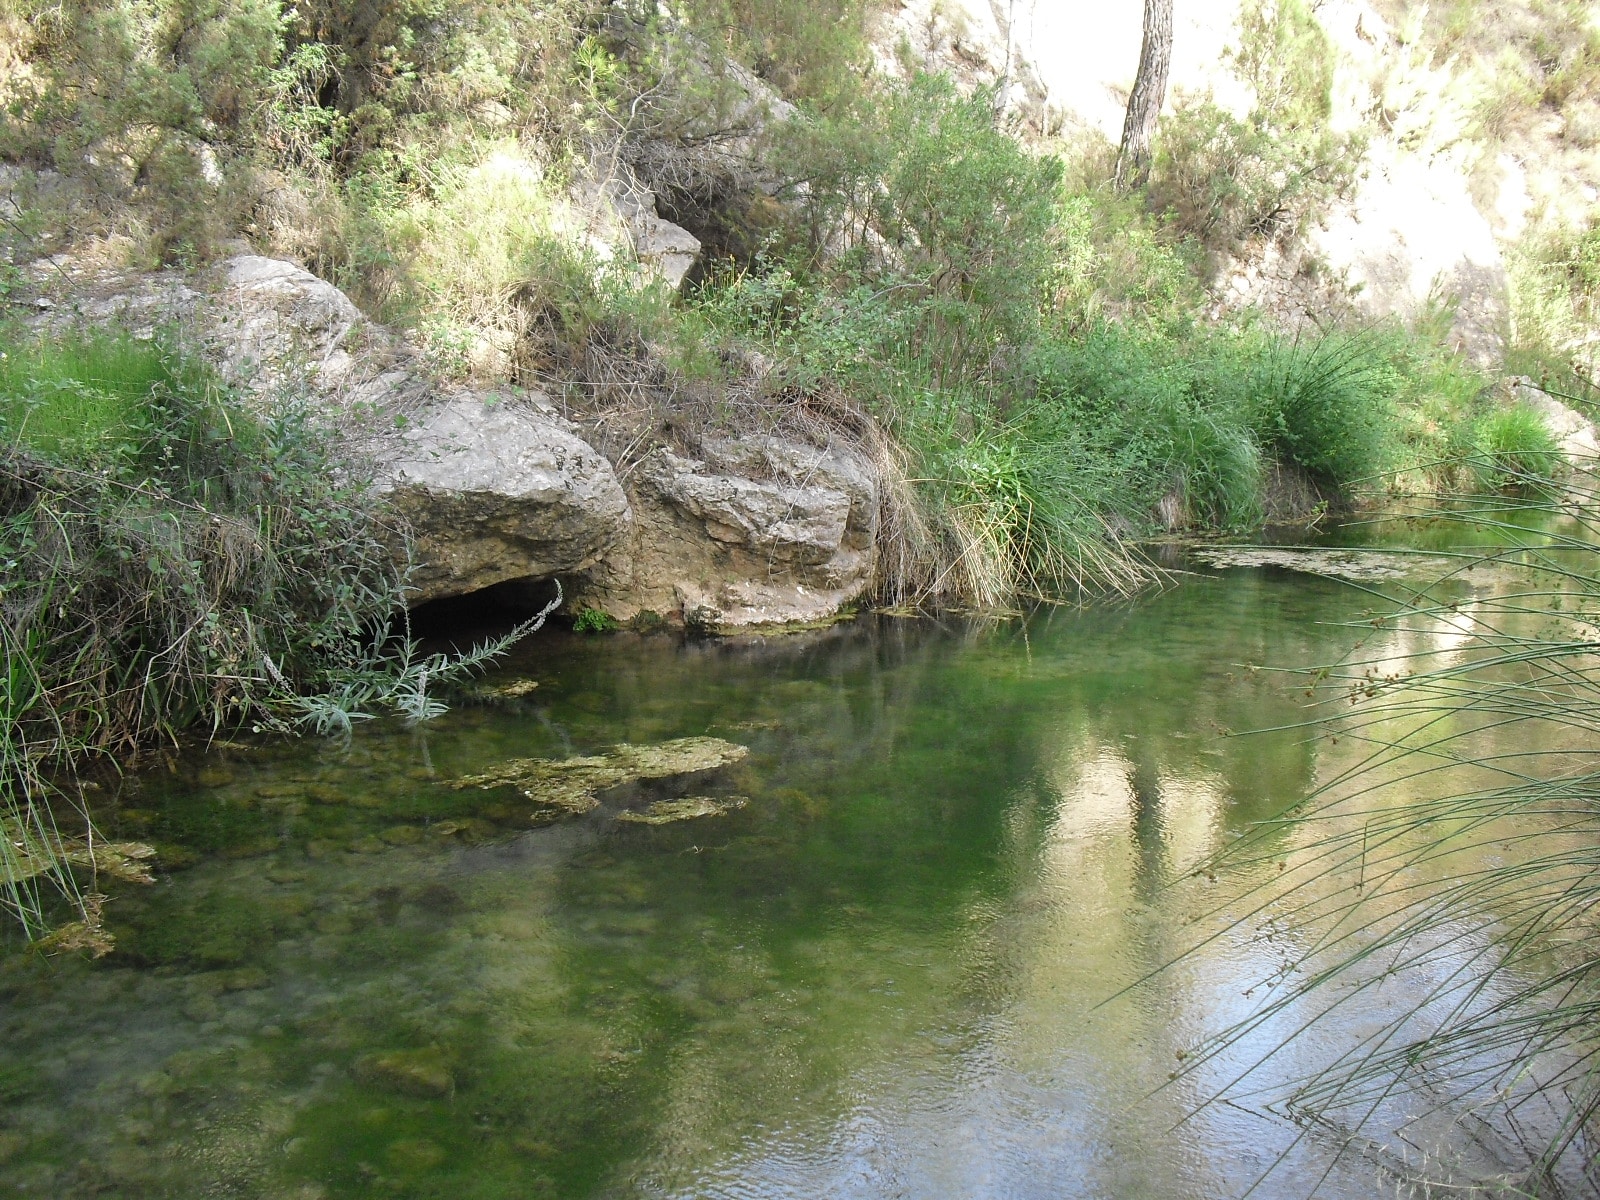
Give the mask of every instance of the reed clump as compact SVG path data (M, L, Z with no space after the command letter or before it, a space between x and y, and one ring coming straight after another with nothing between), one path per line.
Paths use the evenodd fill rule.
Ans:
M1328 1015L1376 1007L1367 1036L1272 1093L1308 1126L1337 1130L1351 1154L1381 1145L1401 1107L1410 1133L1440 1119L1497 1156L1502 1174L1473 1184L1492 1194L1555 1198L1594 1194L1600 1135L1600 769L1593 749L1600 732L1600 522L1594 478L1581 471L1557 494L1543 475L1520 493L1441 502L1440 519L1468 524L1503 543L1498 551L1459 553L1460 571L1490 564L1501 582L1462 597L1450 578L1405 596L1366 627L1361 651L1316 670L1314 684L1336 713L1311 717L1306 730L1345 743L1350 759L1304 803L1257 829L1219 858L1253 881L1233 928L1261 924L1284 958L1263 1003L1185 1063L1184 1074L1245 1053L1249 1062L1224 1094L1252 1092L1258 1068L1296 1054ZM1461 1183L1438 1162L1399 1166L1414 1185L1453 1188ZM1383 988L1405 988L1406 1004L1379 1003ZM1388 642L1371 627L1395 631Z

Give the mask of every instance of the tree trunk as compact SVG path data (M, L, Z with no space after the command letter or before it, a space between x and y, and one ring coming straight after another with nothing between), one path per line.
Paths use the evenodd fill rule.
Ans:
M1165 97L1171 60L1174 0L1144 0L1143 40L1135 83L1129 97L1115 177L1115 187L1120 191L1143 185L1148 179L1151 155L1150 146L1156 123Z

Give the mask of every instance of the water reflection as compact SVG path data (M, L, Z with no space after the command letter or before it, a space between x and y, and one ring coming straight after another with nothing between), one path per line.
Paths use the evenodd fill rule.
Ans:
M1247 992L1282 952L1268 941L1228 936L1127 992L1218 925L1208 909L1227 882L1174 887L1239 829L1307 793L1329 754L1294 729L1240 739L1228 732L1288 724L1300 682L1251 667L1328 660L1349 645L1343 621L1371 600L1329 581L1235 571L1118 608L1044 611L1025 626L868 619L816 635L720 642L546 637L514 664L542 681L528 704L459 710L425 732L372 728L310 760L302 748L242 747L138 781L104 814L108 833L146 837L196 864L111 906L123 950L105 963L3 961L0 1187L23 1195L524 1196L1238 1196L1281 1154L1264 1196L1360 1195L1392 1187L1382 1168L1249 1103L1193 1110L1217 1078L1169 1084L1180 1054L1253 1005ZM617 809L658 798L649 784L622 789L586 819L529 831L517 796L452 791L441 782L506 757L588 753L610 744L706 734L740 741L752 754L717 784L751 801L728 815L660 827L617 823ZM1372 649L1398 661L1451 630L1384 631Z

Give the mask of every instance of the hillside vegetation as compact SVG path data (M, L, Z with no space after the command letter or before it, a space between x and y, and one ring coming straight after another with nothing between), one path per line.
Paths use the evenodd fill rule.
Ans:
M1361 138L1329 129L1332 50L1300 0L1245 5L1232 68L1253 83L1258 105L1243 121L1208 103L1182 102L1161 127L1149 194L1112 195L1109 147L1044 143L997 111L994 93L961 91L946 77L873 65L874 7L859 0L699 2L677 11L579 0L534 5L433 2L374 7L250 2L50 5L5 0L6 117L0 138L14 208L4 233L14 264L60 249L140 264L200 264L245 239L261 251L295 257L344 288L376 318L411 329L441 373L554 388L581 417L626 409L635 423L713 423L735 397L781 421L807 405L855 411L889 431L904 476L919 481L904 580L885 575L886 593L976 601L1138 577L1117 537L1175 525L1242 527L1260 519L1269 462L1295 462L1334 500L1381 472L1444 458L1484 384L1422 334L1400 327L1286 334L1261 314L1208 323L1207 279L1218 257L1253 239L1287 235L1349 187L1360 166ZM593 234L594 189L617 185L651 192L658 212L695 232L707 249L680 297L607 262Z

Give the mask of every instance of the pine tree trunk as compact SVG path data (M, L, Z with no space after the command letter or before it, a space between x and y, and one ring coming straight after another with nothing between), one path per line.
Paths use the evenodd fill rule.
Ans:
M1156 123L1165 97L1171 60L1174 0L1145 0L1142 47L1134 87L1130 93L1115 176L1115 185L1119 191L1143 185L1148 179L1151 156L1150 147Z

